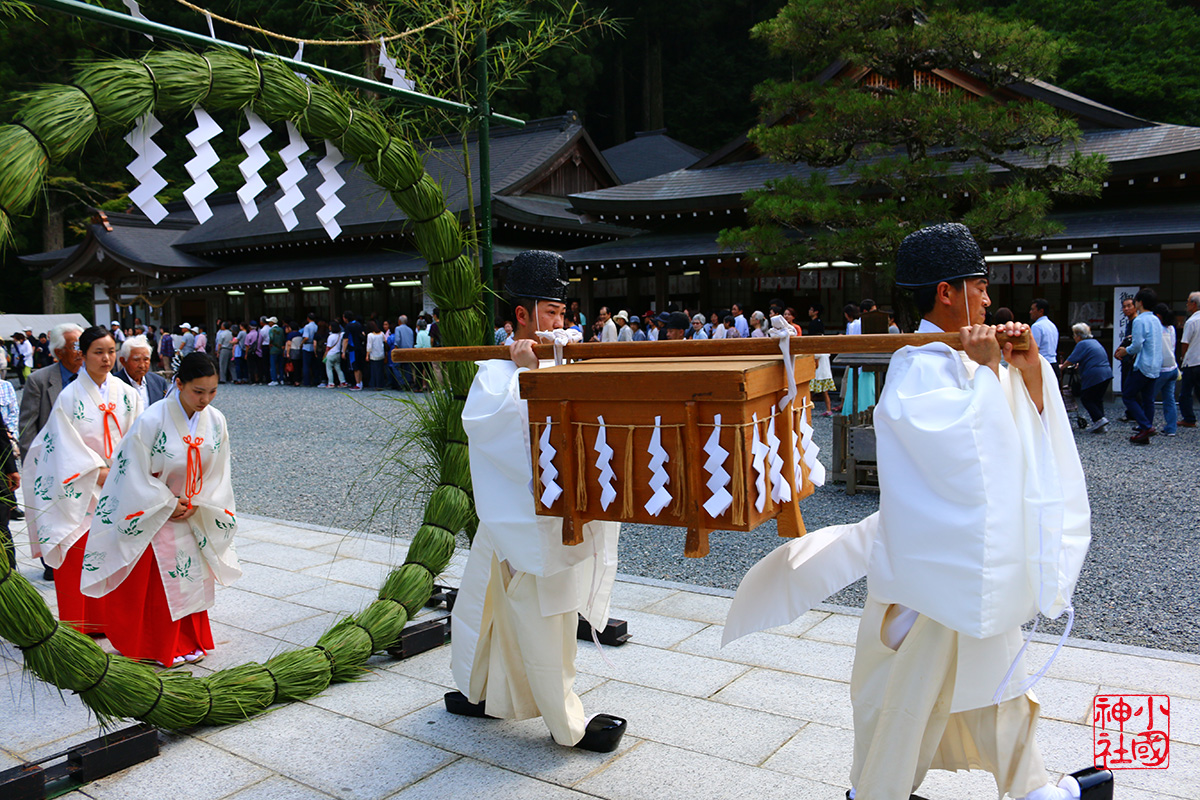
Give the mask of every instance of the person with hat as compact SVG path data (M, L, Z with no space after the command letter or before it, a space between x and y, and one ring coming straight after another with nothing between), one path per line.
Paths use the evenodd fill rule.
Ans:
M982 767L993 773L1000 794L1030 800L1111 799L1111 772L1090 768L1051 784L1034 735L1040 709L1026 674L1021 625L1036 616L1072 615L1070 600L1090 539L1090 512L1082 469L1068 418L1049 365L1032 342L1027 351L998 343L997 332L1017 338L1029 327L1012 321L996 328L982 324L989 304L987 270L978 246L965 225L951 223L920 229L904 239L897 257L896 285L912 290L922 320L918 333L957 332L964 349L960 354L942 342L895 352L874 417L880 488L880 510L858 524L824 529L778 549L753 568L743 581L726 624L726 640L780 622L865 574L868 594L858 631L851 686L854 721L854 750L849 797L865 800L902 800L918 789L928 769L965 770ZM751 608L787 596L786 610Z
M113 338L119 347L124 342L126 337L118 320L113 320L110 325Z
M519 375L542 366L532 348L538 337L571 340L563 329L568 272L562 256L548 251L525 251L512 260L506 281L516 325L509 359L481 362L461 417L468 437L473 490L479 522L452 614L451 661L456 690L445 694L445 706L451 714L519 720L542 716L557 744L599 752L615 751L626 728L626 720L606 714L587 716L574 689L577 622L581 614L597 629L605 628L617 561L619 523L594 521L584 525L582 545L563 546L560 519L536 515L527 403L520 397Z
M629 326L631 330L631 341L638 342L647 341L647 337L645 332L641 330L641 320L639 316L634 315L630 317Z
M177 348L176 353L180 359L195 351L195 333L190 323L184 322L179 327L182 337L182 344Z
M692 325L687 314L679 311L671 312L662 312L658 318L667 340L684 340Z
M627 311L621 310L613 318L618 330L617 341L622 342L627 342L632 341L632 330L628 327L629 319L629 315Z

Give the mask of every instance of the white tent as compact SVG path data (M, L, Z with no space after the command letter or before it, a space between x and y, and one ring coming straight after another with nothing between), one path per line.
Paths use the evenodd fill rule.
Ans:
M32 331L35 337L40 334L47 332L56 325L63 323L74 323L83 328L90 327L91 323L79 313L59 314L14 314L0 313L0 337L6 340L11 339L14 332L24 332L28 329Z

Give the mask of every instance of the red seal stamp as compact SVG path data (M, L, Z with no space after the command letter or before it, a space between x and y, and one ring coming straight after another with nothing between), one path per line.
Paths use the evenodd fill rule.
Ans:
M1112 770L1123 769L1166 769L1169 765L1170 723L1170 698L1166 695L1129 695L1106 694L1095 696L1093 706L1094 765Z

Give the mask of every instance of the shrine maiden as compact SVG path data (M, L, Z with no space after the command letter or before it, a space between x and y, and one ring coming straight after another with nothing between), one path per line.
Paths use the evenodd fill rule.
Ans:
M898 255L896 284L913 289L922 320L919 332L959 331L965 350L960 354L943 344L903 348L892 357L874 417L878 447L880 511L857 525L824 529L778 549L747 573L730 612L725 639L782 622L862 575L868 578L868 595L858 633L851 685L855 738L850 795L858 800L904 800L919 787L928 769L991 771L1000 794L1029 800L1110 799L1112 773L1090 768L1051 784L1034 735L1040 708L1027 680L1020 625L1040 613L1053 618L1070 609L1070 600L1090 538L1090 514L1085 483L1069 422L1050 369L1033 344L1025 352L998 344L996 332L1022 336L1029 328L1012 322L995 329L982 324L988 302L986 269L979 248L964 225L950 224L923 229L906 237Z
M84 554L96 504L108 477L114 451L144 407L136 391L110 374L116 362L117 345L110 331L97 325L82 332L76 345L83 354L83 366L72 381L62 389L42 430L37 434L24 461L23 493L33 557L41 557L54 571L59 618L86 633L98 635L106 631L102 605L80 594L80 576L85 567Z
M83 594L104 599L109 641L126 657L155 660L166 666L199 660L213 645L207 610L213 605L215 581L227 585L242 576L232 542L237 529L235 502L230 477L230 446L226 419L211 403L219 384L214 364L205 354L197 352L183 357L174 380L175 391L141 415L114 454L113 470L99 499L84 563Z
M459 715L520 719L543 717L556 743L599 752L615 751L626 728L626 720L606 714L585 717L581 701L574 691L577 622L580 612L598 629L605 628L615 572L619 523L594 521L584 526L584 542L576 546L562 545L562 519L535 514L527 402L520 398L519 374L540 365L532 349L538 331L562 336L567 280L563 258L553 252L525 251L513 260L506 283L512 300L516 324L510 360L482 361L464 407L463 424L469 438L472 481L479 523L452 616L452 670L458 691L445 694L446 710Z

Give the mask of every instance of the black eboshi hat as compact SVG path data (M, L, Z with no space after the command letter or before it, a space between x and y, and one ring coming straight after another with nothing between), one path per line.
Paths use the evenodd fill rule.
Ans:
M934 285L944 281L949 282L975 277L985 277L989 274L980 249L967 226L958 223L944 223L923 228L912 233L904 239L898 251L895 282L898 287L913 288Z
M529 299L565 302L569 278L566 263L562 256L555 252L539 250L528 250L517 255L510 264L504 286L512 299Z

